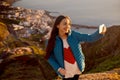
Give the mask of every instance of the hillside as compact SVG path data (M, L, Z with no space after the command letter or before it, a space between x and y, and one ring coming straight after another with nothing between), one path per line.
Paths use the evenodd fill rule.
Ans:
M8 58L3 60L1 64L0 62L0 80L51 80L56 77L56 73L53 70L49 65L45 59L38 55L28 54L26 55L14 55L13 57L13 55Z
M9 49L8 47L4 48L6 47L1 48L1 49L0 53L2 57L1 58L3 59L0 59L0 80L29 80L51 80L56 77L56 75L52 68L50 66L43 57L45 53L44 52L44 51L40 49L36 46L35 45L33 46L29 44L29 46L25 46L23 42L19 41L19 45L17 42L12 44L12 45L9 44ZM119 80L120 78L120 56L119 36L120 32L119 33L120 27L120 26L113 26L109 28L105 36L101 39L100 40L93 43L87 43L83 44L83 50L85 54L86 58L86 72L81 75L80 75L79 79L82 80ZM16 43L17 43L18 46L16 47L15 48ZM14 46L14 47L11 48L10 46ZM99 54L96 53L98 50ZM9 36L8 39L9 41ZM22 47L17 47L20 46ZM114 39L113 37L114 35ZM107 52L106 50L107 48ZM92 68L91 66L92 64ZM112 46L114 47L111 47ZM86 51L88 52L85 52Z
M84 54L85 52L86 62L86 68L84 74L80 75L79 79L82 80L120 80L120 26L115 25L113 26L112 26L107 29L107 33L104 36L104 37L97 41L92 43L86 43L82 44L83 50Z
M95 42L91 43L87 43L83 44L83 52L85 53L86 59L86 71L89 72L87 71L92 72L100 72L110 70L114 68L119 68L120 66L120 57L119 59L120 55L120 26L110 26L112 27L108 28L107 32L102 39L99 40Z

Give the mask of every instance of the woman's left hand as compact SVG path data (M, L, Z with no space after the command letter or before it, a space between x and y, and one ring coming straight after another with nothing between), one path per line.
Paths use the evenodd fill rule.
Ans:
M107 27L103 24L99 26L99 33L101 34L105 34L107 30Z

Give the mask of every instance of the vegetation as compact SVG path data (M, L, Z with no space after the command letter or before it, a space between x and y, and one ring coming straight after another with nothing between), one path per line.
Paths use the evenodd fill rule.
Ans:
M102 72L111 70L115 68L119 68L120 66L120 52L119 55L112 56L108 58L96 66L96 67L89 71L90 72Z
M2 41L7 38L7 37L9 34L8 29L7 31L7 26L4 24L0 22L0 41Z
M28 46L33 50L33 54L36 53L34 54L38 54L42 56L45 56L45 51L41 49L36 46Z
M3 23L0 22L0 48L4 46L5 46L3 41L6 39L9 34L8 29L7 31L7 26Z

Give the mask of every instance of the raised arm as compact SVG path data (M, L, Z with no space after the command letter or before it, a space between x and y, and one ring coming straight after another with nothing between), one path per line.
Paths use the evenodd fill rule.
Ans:
M104 25L100 25L98 30L92 34L85 34L77 33L76 31L76 35L75 35L78 40L84 42L93 42L99 39L105 34L106 30L106 26Z

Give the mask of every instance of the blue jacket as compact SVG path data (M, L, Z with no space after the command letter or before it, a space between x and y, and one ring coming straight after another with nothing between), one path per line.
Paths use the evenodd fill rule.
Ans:
M81 46L80 43L83 42L92 42L97 40L103 36L104 35L99 34L99 30L96 31L96 32L90 35L88 34L82 34L78 32L72 31L69 33L67 40L70 47L75 58L77 63L80 70L81 71L83 72L85 68L85 58L83 53L82 52ZM64 68L64 58L63 54L64 56L63 47L63 43L60 37L58 36L57 35L54 49L52 52L49 58L48 59L49 64L51 65L56 72L56 73L60 74L58 72L58 69L61 68L59 67Z

